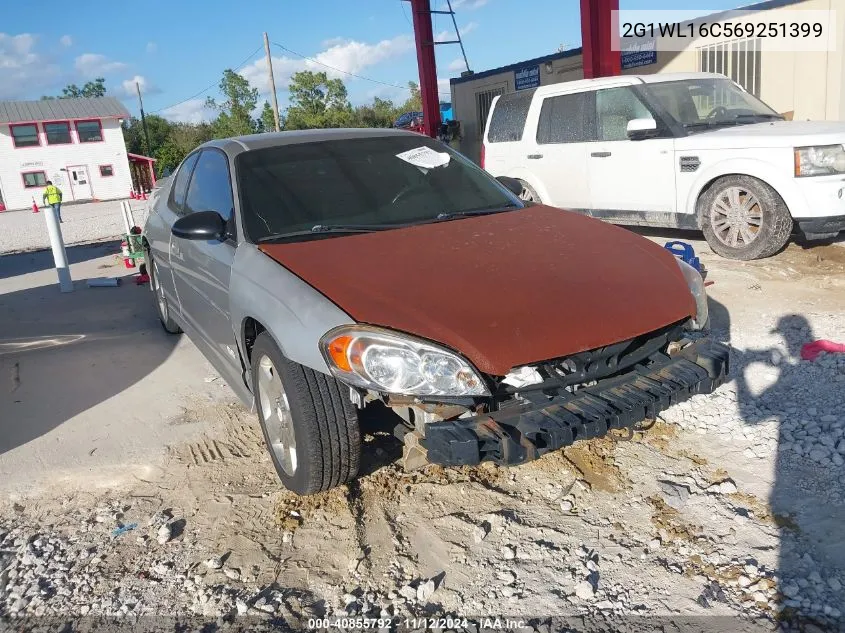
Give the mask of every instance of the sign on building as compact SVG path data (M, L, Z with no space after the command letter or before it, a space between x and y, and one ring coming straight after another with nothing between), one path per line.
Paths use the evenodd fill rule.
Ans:
M655 64L657 61L656 39L652 37L640 38L632 42L625 44L621 52L621 68L622 70Z
M540 70L538 65L533 66L528 66L514 70L514 78L515 90L519 90L535 88L540 85Z

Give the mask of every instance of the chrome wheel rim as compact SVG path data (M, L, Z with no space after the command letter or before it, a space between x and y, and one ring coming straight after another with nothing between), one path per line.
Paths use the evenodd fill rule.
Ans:
M296 441L290 409L287 397L278 372L272 360L264 354L259 360L258 369L258 388L259 404L270 448L281 467L286 474L292 477L297 467Z
M152 267L153 272L152 281L153 288L161 317L163 321L168 321L168 307L159 280L159 271L154 261Z
M523 201L530 202L534 202L535 200L532 194L527 188L523 186L521 193L519 194L519 198Z
M712 205L710 211L710 222L715 235L720 242L732 248L747 246L758 238L762 224L762 206L757 197L751 192L741 187L728 187L719 193Z

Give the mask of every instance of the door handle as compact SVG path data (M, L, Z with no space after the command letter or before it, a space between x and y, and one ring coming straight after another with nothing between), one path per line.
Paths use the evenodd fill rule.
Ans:
M611 152L607 151L600 151L596 152L591 152L591 157L600 158L610 157L611 156Z
M529 159L539 159L543 158L543 155L541 154L531 154L527 155L528 160Z

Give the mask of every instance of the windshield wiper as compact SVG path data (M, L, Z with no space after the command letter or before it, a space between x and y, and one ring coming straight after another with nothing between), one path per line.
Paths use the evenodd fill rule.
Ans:
M739 125L741 121L756 120L764 121L773 120L784 120L781 115L765 113L743 113L732 116L734 118L722 119L716 119L708 121L691 122L683 124L684 129L702 128L701 127L711 128L719 126L726 126Z
M452 212L442 212L436 216L435 220L447 220L462 217L468 217L477 216L500 213L517 208L521 208L520 206L513 204L508 204L503 206L489 207Z
M308 229L267 235L255 241L259 244L289 238L331 233L342 234L365 233L403 227L408 225L402 224L372 225L324 225L318 224Z

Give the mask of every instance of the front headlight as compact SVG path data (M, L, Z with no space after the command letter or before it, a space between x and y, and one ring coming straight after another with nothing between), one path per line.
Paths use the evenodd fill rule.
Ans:
M794 148L794 168L796 177L831 175L845 173L845 149L842 144L833 145L802 147Z
M398 332L369 326L340 326L325 334L320 341L320 349L331 371L338 379L351 385L380 392L408 395L467 396L479 396L490 395L487 387L480 375L467 361L450 351L422 340Z
M701 274L692 266L681 260L676 258L678 264L692 294L696 304L696 316L691 323L694 330L701 330L708 326L709 312L706 289Z

